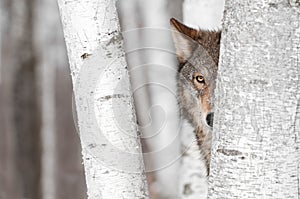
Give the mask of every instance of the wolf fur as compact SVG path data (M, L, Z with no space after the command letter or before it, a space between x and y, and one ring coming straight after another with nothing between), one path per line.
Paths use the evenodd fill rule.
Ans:
M182 116L190 122L195 129L195 133L200 150L205 160L207 170L207 174L209 174L212 130L212 124L214 105L214 92L216 81L219 57L221 31L212 31L198 30L190 28L173 18L171 20L170 19L173 39L175 45L177 57L179 62L177 82L178 88L179 105L181 109Z

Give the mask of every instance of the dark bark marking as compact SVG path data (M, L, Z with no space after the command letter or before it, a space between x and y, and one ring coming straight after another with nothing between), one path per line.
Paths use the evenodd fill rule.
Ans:
M238 151L239 150L224 149L217 149L217 152L220 153L221 153L226 156L237 156L242 155L242 152Z

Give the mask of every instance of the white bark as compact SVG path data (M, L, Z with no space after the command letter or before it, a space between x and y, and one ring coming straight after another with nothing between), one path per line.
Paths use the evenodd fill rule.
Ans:
M300 40L300 17L298 8L292 8L287 1L279 0L257 0L253 1L226 1L224 24L221 45L221 55L216 92L217 100L215 115L214 131L212 151L211 174L209 181L209 198L281 198L299 198L299 140L300 130L299 126L300 74L299 52Z
M204 160L200 152L197 142L193 127L186 121L182 127L181 132L181 140L182 150L183 156L182 156L180 173L179 180L179 197L185 199L193 199L206 198L208 189L207 175L207 171ZM224 4L224 0L185 0L183 4L183 17L184 23L191 27L205 29L215 30L220 28Z
M71 1L59 0L59 3L72 74L75 97L84 162L85 171L89 198L148 198L144 169L140 144L137 135L136 123L126 63L123 46L114 0L91 0L81 1L75 0ZM85 53L89 53L94 54L83 62L80 57Z

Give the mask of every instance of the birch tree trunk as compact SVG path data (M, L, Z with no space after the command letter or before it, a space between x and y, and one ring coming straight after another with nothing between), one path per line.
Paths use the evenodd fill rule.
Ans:
M209 198L287 198L299 198L299 136L300 130L299 126L300 68L300 25L299 4L289 5L288 1L278 0L257 0L253 1L226 1L224 24L222 35L221 56L216 90L217 100L215 115L214 131L212 151L211 174L209 181Z
M58 19L54 13L57 12L57 4L51 0L43 0L36 2L36 6L35 30L35 46L37 50L36 54L39 58L38 64L39 68L39 82L41 94L40 100L41 106L41 116L42 120L41 133L41 145L42 149L41 158L41 193L43 199L55 199L57 195L55 187L56 181L56 148L55 107L55 103L54 80L57 57L56 52L57 47L55 42L56 32L52 31L48 31L49 29L54 30L58 30Z
M144 158L153 158L152 164L146 165L146 171L155 173L156 179L156 183L150 188L162 198L167 199L177 197L177 187L175 185L178 178L178 174L180 151L179 138L178 134L180 125L180 121L178 115L176 92L176 84L174 84L177 68L175 53L173 53L171 35L169 31L169 20L174 14L171 9L175 4L178 5L178 0L153 0L151 1L139 1L141 17L141 21L144 28L140 30L141 39L140 48L141 63L147 73L148 82L145 85L150 94L150 106L148 110L150 117L149 125L144 125L142 129L145 133L143 137L149 148L148 154L144 154ZM176 13L177 18L181 14L181 10ZM143 117L149 117L147 114Z
M149 82L147 67L142 63L141 54L141 50L137 50L143 48L141 37L142 22L141 17L141 10L139 4L140 0L127 0L125 1L118 1L117 5L122 33L124 41L124 46L126 54L126 59L128 64L129 72L133 94L135 108L138 126L138 129L141 133L141 135L149 135L151 132L152 127L151 123L150 112L151 107L150 100L150 94L148 86L146 86ZM152 156L148 155L149 149L149 145L145 139L141 136L141 142L144 159L149 195L150 199L157 199L161 197L159 197L156 189L157 185L156 177L154 172L148 172L149 165L153 165L154 160Z
M181 162L181 166L179 174L179 197L185 199L198 199L207 198L208 185L206 168L204 160L200 152L195 133L193 127L186 121L184 121L182 126L181 133L181 146L183 153ZM224 0L185 0L183 3L183 19L184 23L191 27L197 28L208 29L216 29L220 28L221 22L224 3Z
M64 0L58 0L63 24L73 82L73 90L74 90L82 148L87 185L89 198L148 198L148 193L147 189L140 143L137 133L136 123L126 63L115 4L115 0L70 1ZM83 61L80 57L84 54L94 54Z
M0 134L1 137L0 142L0 198L9 198L13 199L20 198L21 195L19 187L16 190L16 184L21 181L18 178L16 160L16 140L13 117L13 96L12 87L14 80L14 76L16 68L14 54L16 43L19 39L16 39L15 31L14 27L20 27L20 22L18 25L12 26L10 25L15 24L14 19L18 18L14 16L13 1L1 1L1 41L0 76L0 108L1 112L0 117L0 125L1 129Z
M14 188L15 192L20 191L20 198L41 199L41 193L40 181L41 173L41 145L40 141L41 131L41 113L39 101L38 69L37 61L39 59L36 55L36 49L34 45L35 12L35 0L28 0L24 1L11 1L12 7L11 13L12 21L11 20L12 31L9 37L12 59L11 65L5 66L10 68L14 71L12 76L12 95L10 100L12 100L11 107L13 111L12 126L13 131L9 133L15 133L14 141L15 143L16 167L17 183Z
M176 97L174 94L176 89L174 83L174 74L177 70L173 52L169 32L161 28L169 28L169 19L174 16L182 18L181 7L182 3L181 0L155 0L149 1L127 0L125 1L119 1L123 34L125 41L125 49L130 71L132 85L134 93L134 98L139 128L142 134L142 140L143 152L148 182L149 192L151 198L175 198L177 193L177 187L174 185L178 178L179 152L178 126L179 126Z

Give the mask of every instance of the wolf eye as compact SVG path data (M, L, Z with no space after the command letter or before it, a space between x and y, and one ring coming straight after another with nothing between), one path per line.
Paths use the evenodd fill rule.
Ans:
M199 75L195 77L197 82L200 83L205 83L204 78L203 76Z

